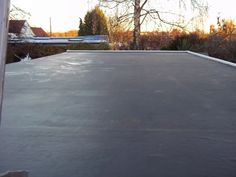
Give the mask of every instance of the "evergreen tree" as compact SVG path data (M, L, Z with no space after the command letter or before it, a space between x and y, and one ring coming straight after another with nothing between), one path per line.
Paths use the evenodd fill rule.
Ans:
M80 17L80 22L78 34L80 36L87 35L85 33L85 29L84 24L81 18Z
M84 18L84 23L81 18L80 20L80 24L79 29L80 27L79 35L108 35L108 33L107 20L105 15L101 9L97 6L94 9L88 12L87 13Z

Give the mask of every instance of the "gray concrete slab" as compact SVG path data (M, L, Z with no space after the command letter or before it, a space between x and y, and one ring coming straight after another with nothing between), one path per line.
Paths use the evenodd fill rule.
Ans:
M6 73L5 102L4 102L2 126L0 130L0 173L9 170L28 170L32 177L169 177L236 177L236 80L235 82L236 68L185 53L66 53L25 63L11 64L7 66Z

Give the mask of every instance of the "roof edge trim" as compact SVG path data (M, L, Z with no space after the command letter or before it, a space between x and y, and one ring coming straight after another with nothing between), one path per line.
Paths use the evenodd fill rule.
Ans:
M186 51L187 53L192 55L200 57L205 59L214 61L220 63L231 66L236 67L236 63L234 63L227 61L217 58L208 56L198 53L190 51Z
M186 53L186 51L180 51L182 50L177 51L169 50L67 50L67 53Z

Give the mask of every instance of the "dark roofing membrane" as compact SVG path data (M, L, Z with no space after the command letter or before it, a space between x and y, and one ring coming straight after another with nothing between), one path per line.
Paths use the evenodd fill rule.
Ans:
M186 53L155 53L141 52L137 53L103 52L86 52L78 53L74 52L52 56L28 62L7 65L6 72L5 98L3 110L2 126L0 130L0 173L9 170L28 170L33 177L158 177L236 177L236 85L235 79L236 73L235 67L213 61Z

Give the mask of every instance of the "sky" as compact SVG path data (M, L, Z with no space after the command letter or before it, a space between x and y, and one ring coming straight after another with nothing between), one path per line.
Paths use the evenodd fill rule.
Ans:
M50 16L52 20L52 32L60 32L75 29L77 30L79 25L79 18L83 18L87 11L93 7L97 4L97 0L11 0L11 3L23 9L28 12L32 15L27 20L31 26L42 27L45 31L49 31ZM214 0L208 0L209 10L209 16L204 26L207 30L210 24L216 24L216 18L219 14L223 18L227 18L236 19L235 0L226 0L222 1Z

